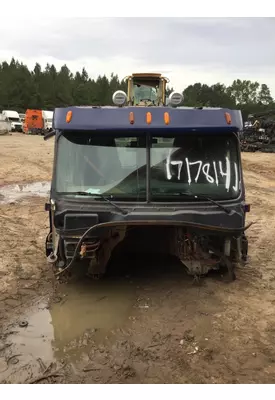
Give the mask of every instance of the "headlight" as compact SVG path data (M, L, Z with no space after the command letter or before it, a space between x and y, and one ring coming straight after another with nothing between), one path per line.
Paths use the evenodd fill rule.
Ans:
M183 99L183 95L180 93L176 92L172 92L169 96L168 101L168 103L174 106L176 106L182 103Z
M113 94L112 99L113 103L118 106L122 106L126 102L127 98L126 92L119 90Z

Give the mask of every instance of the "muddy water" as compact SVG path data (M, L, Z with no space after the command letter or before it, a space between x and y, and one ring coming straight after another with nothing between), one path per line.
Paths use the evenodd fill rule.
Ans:
M114 281L104 282L86 282L78 285L66 286L61 293L62 299L59 304L53 305L50 311L53 325L56 343L60 344L61 349L69 342L82 334L88 329L95 333L94 340L100 340L113 329L120 327L127 319L133 309L135 298L135 291L131 284L127 282L120 283Z
M9 364L6 371L1 368L0 375L2 381L9 378L11 374L18 383L26 380L28 376L27 367L33 371L39 369L39 358L47 366L51 362L65 360L68 364L76 366L79 362L88 361L87 355L91 346L106 342L111 343L115 341L116 333L128 323L135 312L136 297L135 286L129 282L119 280L111 281L90 281L65 285L60 289L58 296L50 306L44 303L32 308L15 323L7 337L7 343L11 344L6 355L6 359L13 355L13 364ZM20 321L27 321L28 326L23 328L18 325Z
M27 197L34 196L46 197L50 191L50 182L33 182L35 183L23 184L16 184L8 185L0 187L0 204L5 204L12 203Z
M28 358L32 357L45 359L47 361L53 359L54 355L52 346L52 342L54 339L54 329L51 323L51 316L47 308L46 304L40 304L38 308L31 310L30 314L23 315L21 320L26 320L29 324L25 329L18 326L14 327L14 333L8 339L14 344L17 351L15 352L21 354Z

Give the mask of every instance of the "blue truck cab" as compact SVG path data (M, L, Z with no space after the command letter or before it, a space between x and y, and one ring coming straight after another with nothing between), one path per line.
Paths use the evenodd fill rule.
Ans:
M240 110L178 107L123 106L123 93L116 93L119 105L112 107L71 107L55 109L53 122L55 141L54 161L50 195L46 208L49 213L50 231L46 239L46 254L49 262L57 268L57 274L70 270L72 266L81 263L87 266L90 274L95 277L103 275L113 252L119 251L130 252L151 252L169 253L178 257L189 274L196 276L205 275L211 270L226 267L231 278L235 277L234 270L235 264L245 261L248 249L245 220L248 207L245 203L245 191L242 168L239 135L242 129L242 116Z

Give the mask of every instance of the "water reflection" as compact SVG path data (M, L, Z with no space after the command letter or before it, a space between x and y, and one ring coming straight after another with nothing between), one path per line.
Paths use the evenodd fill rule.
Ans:
M8 339L14 344L14 352L22 355L16 368L25 362L40 358L46 363L55 360L59 360L67 357L72 361L80 359L83 353L87 353L90 343L103 343L108 335L108 342L115 338L116 330L123 327L133 313L136 299L135 287L126 281L119 281L108 280L100 282L88 281L64 285L59 292L59 299L48 308L44 303L21 317L29 322L26 328L16 328L14 333Z

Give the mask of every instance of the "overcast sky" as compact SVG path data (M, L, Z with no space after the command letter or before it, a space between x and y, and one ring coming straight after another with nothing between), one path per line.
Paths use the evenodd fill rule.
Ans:
M196 82L211 84L221 82L228 85L236 78L255 80L266 84L270 87L273 97L275 97L275 18L147 18L84 18L47 20L33 19L29 25L25 19L19 23L11 23L9 19L1 20L0 29L0 61L9 60L13 56L33 68L36 61L44 67L47 61L59 67L65 63L74 72L85 66L90 76L96 77L100 74L110 75L111 72L117 73L121 78L133 72L161 72L169 78L174 89L182 90L187 86Z

